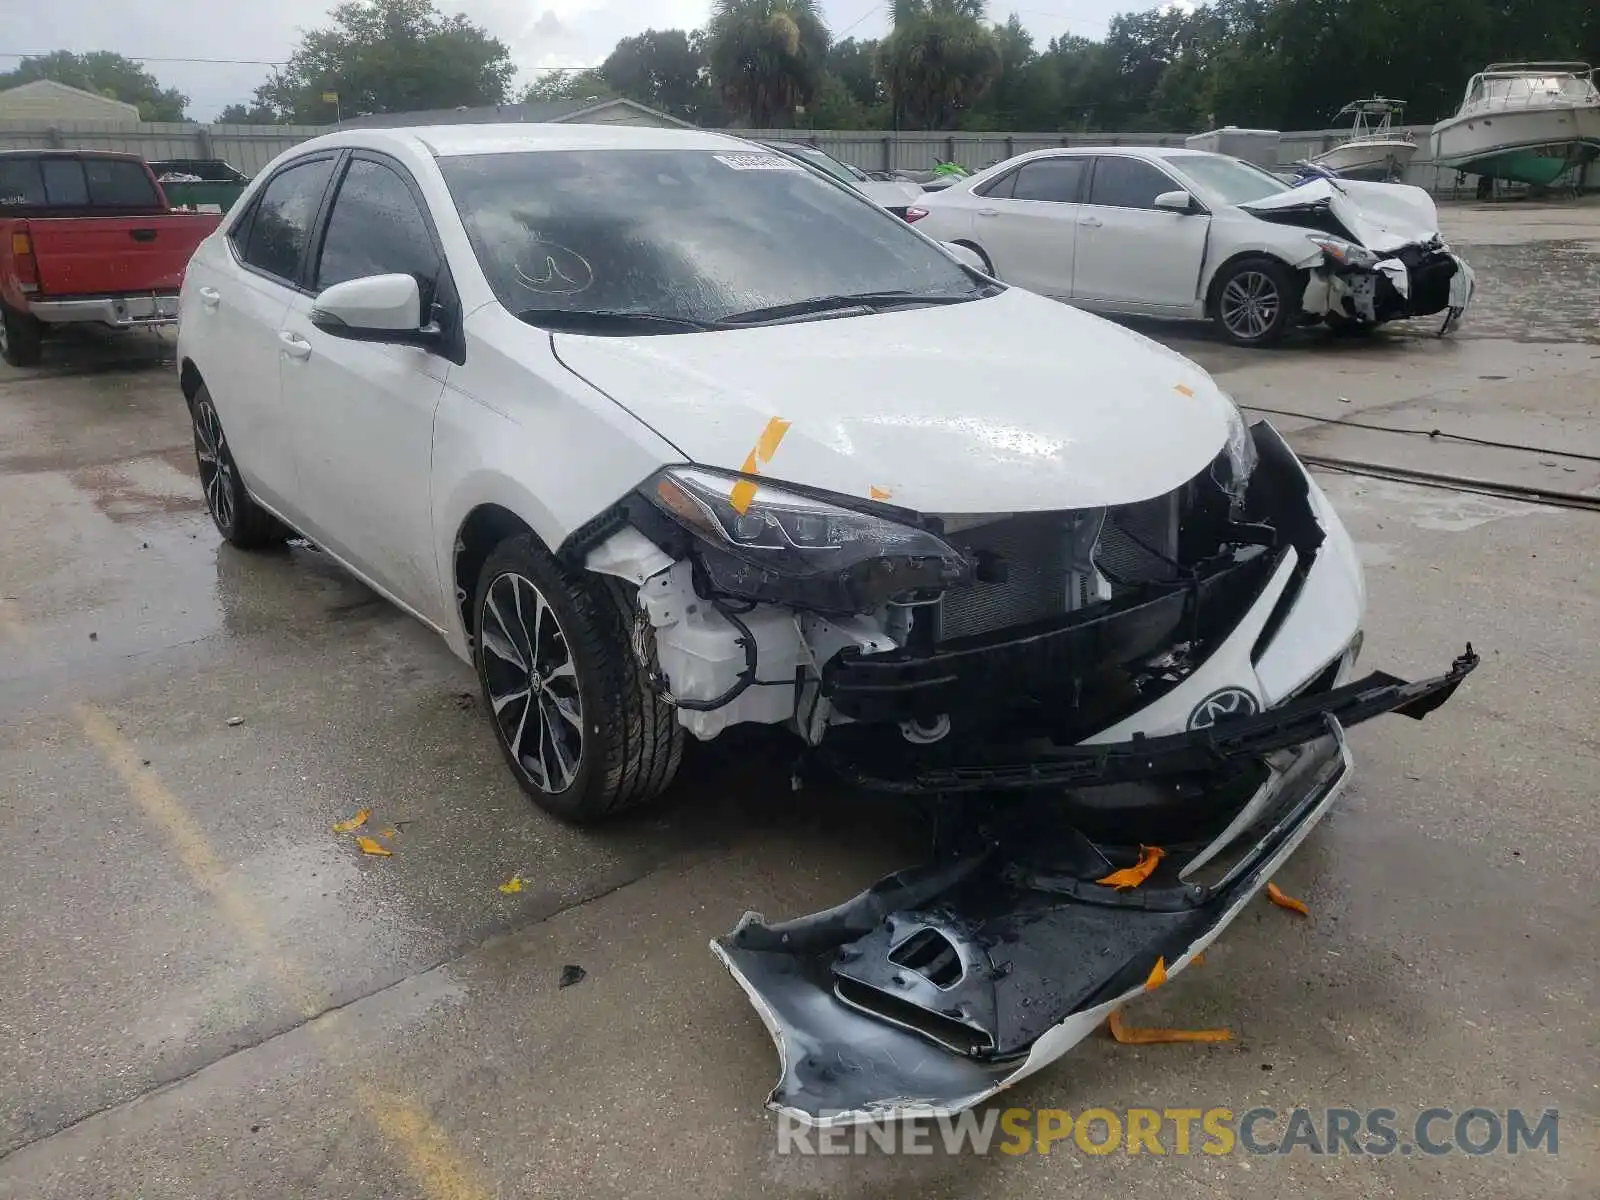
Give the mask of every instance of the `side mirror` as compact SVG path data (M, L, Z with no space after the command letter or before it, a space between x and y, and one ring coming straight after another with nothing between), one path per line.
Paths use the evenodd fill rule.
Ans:
M1185 214L1192 212L1195 207L1193 199L1190 193L1184 190L1173 190L1157 195L1153 202L1154 208Z
M357 278L333 285L319 294L314 303L310 318L312 325L330 335L352 340L411 345L432 348L441 335L437 325L423 325L421 292L416 279L408 274L395 273Z
M966 245L950 242L940 242L943 249L964 264L981 273L988 274L988 268L980 255Z

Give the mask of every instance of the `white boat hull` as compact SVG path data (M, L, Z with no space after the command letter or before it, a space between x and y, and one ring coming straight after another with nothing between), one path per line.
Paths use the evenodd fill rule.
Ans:
M1600 153L1600 105L1553 105L1489 111L1451 118L1437 124L1431 133L1433 158L1440 167L1533 183L1548 183L1558 176L1564 164Z
M1347 177L1388 179L1396 177L1403 173L1417 149L1415 143L1397 138L1351 140L1313 158L1312 162Z

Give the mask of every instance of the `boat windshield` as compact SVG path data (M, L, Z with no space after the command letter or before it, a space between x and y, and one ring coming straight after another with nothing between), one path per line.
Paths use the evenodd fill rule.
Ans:
M1475 78L1464 105L1465 109L1482 109L1571 104L1584 105L1600 103L1600 92L1590 78L1569 74L1522 73L1505 75L1482 75Z

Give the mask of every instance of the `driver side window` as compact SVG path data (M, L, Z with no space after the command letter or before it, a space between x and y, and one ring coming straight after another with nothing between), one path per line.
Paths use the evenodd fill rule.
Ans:
M441 264L428 225L409 187L396 171L382 163L360 158L351 161L335 196L313 284L316 292L341 282L373 275L397 273L411 274L418 282L426 315L434 301Z

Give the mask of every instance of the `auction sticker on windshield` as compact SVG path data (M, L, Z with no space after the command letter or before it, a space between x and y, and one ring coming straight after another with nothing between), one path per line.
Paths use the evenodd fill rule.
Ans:
M803 172L803 167L781 156L755 153L714 154L718 161L735 170L779 170Z

